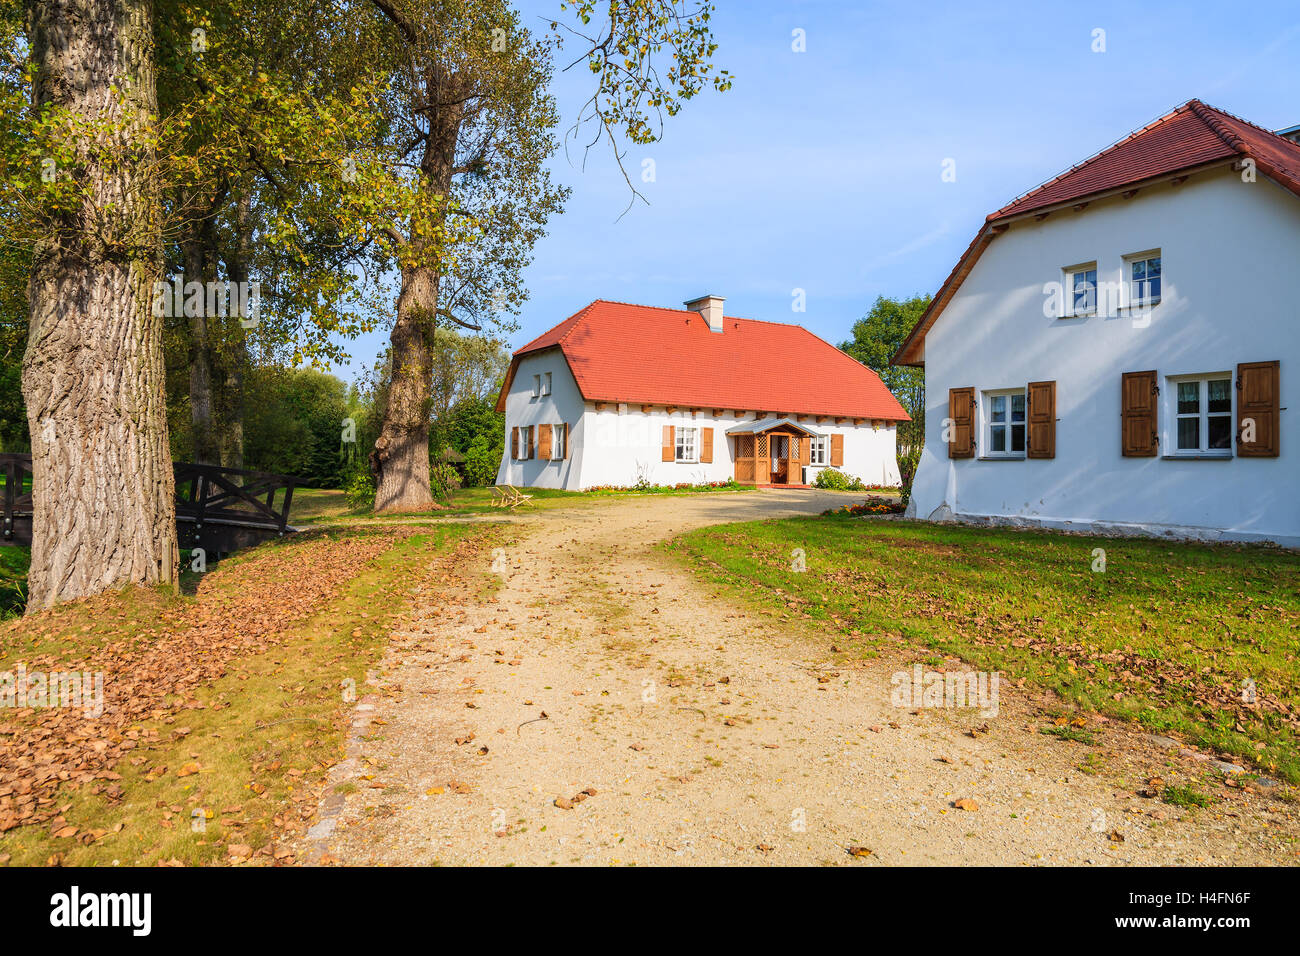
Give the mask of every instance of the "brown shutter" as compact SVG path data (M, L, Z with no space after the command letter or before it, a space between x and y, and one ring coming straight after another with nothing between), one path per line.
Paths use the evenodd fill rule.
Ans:
M511 428L511 458L517 460L519 457L519 431L518 427Z
M948 454L950 458L973 458L976 443L974 433L975 387L965 387L949 389L949 416L951 420L952 436L948 444Z
M667 462L675 461L675 427L670 425L664 425L662 433L662 461Z
M563 424L564 434L564 444L563 448L564 452L563 458L567 460L570 454L570 432L569 425L567 422Z
M710 427L705 427L701 429L701 444L699 458L701 463L713 463L713 455L714 429Z
M1236 389L1237 393L1237 430L1236 453L1242 457L1278 457L1280 452L1280 361L1245 363L1237 365ZM1254 440L1249 442L1242 441L1248 418L1253 422Z
M1030 382L1027 387L1027 458L1051 459L1055 457L1056 437L1056 381Z
M551 456L552 436L552 426L548 425L537 426L539 430L538 457L544 460L549 460Z
M1155 370L1124 373L1122 377L1122 404L1121 408L1122 430L1122 455L1126 457L1153 457L1157 455L1158 439L1158 395L1157 374Z
M833 434L831 437L830 464L833 467L841 467L843 463L843 440L844 436L841 434Z

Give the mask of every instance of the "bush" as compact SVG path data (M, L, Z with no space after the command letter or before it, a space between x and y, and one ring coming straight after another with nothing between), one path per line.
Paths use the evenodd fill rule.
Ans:
M344 484L344 490L346 499L350 508L355 511L372 510L374 506L376 490L374 479L367 469L358 469L348 476Z
M898 454L897 459L901 483L901 499L902 503L905 509L909 502L913 482L919 462L921 451L919 447L904 454Z
M818 472L814 481L814 486L820 489L844 491L862 491L867 490L865 484L858 478L830 468L824 468Z
M430 476L430 485L433 496L437 499L449 500L453 491L461 487L461 481L459 473L453 465L445 462L436 464L432 469Z

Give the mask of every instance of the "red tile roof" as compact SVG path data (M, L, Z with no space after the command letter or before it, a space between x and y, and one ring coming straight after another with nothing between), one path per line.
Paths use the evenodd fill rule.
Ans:
M1010 220L1027 214L1044 212L1128 187L1134 187L1211 164L1233 160L1254 160L1258 174L1269 177L1300 196L1300 145L1242 119L1193 99L1106 149L1025 194L986 217L986 225L965 252L927 310L893 359L894 364L919 365L923 338L987 246Z
M562 352L585 400L595 401L771 411L784 413L903 421L910 420L900 404L873 371L800 326L726 316L722 334L710 331L704 318L695 312L598 300L516 351L496 408L500 411L521 357L554 347Z

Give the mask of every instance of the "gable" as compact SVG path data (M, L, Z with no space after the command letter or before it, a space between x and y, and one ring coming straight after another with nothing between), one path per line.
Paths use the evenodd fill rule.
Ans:
M992 213L942 285L931 304L891 360L894 365L924 365L924 338L989 245L1016 221L1031 218L1041 220L1067 208L1083 213L1090 202L1110 196L1141 199L1141 191L1172 180L1176 185L1192 174L1230 165L1253 164L1258 177L1271 179L1295 195L1300 197L1300 145L1194 99Z

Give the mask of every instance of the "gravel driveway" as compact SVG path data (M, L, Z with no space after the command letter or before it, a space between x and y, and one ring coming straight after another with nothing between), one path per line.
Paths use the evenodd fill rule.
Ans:
M339 766L322 796L322 815L299 859L352 864L678 865L683 864L1261 864L1297 862L1295 806L1267 793L1226 792L1213 809L1187 811L1136 795L1146 777L1204 769L1204 757L1169 751L1131 725L1105 724L1099 749L1042 735L1037 701L1003 681L998 716L987 719L968 709L912 709L891 705L891 674L909 669L921 653L844 667L829 664L832 634L743 607L656 551L655 542L697 525L821 511L847 498L814 490L614 499L517 516L518 542L494 556L503 583L495 598L430 596L395 633L374 694L360 704L352 759ZM1105 754L1105 771L1092 775L1077 769L1091 749Z

